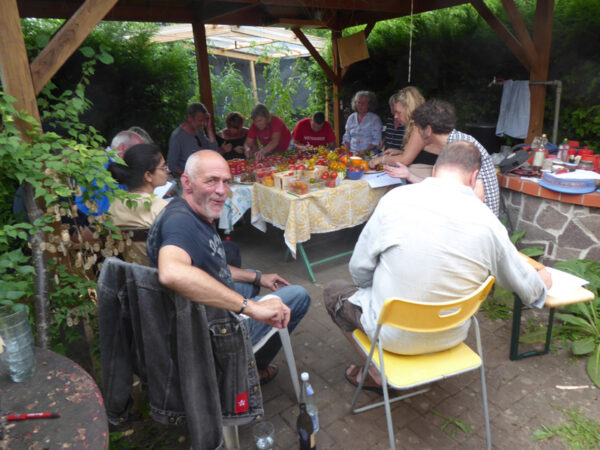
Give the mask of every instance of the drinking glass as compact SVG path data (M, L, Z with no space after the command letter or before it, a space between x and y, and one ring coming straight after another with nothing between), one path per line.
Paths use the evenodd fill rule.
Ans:
M34 374L35 366L34 343L28 316L28 308L24 305L19 304L12 306L4 306L0 307L0 335L4 341L5 349L4 353L0 357L0 365L3 370L7 370L13 382L22 382L27 380Z
M275 431L272 423L267 421L262 421L253 426L253 434L255 443L258 450L272 450L273 448Z

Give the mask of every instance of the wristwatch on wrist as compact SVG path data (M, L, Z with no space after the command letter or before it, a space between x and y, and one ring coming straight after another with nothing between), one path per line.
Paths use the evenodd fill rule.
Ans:
M255 277L252 283L256 286L260 286L260 285L262 274L263 273L259 270L254 270L255 274Z
M238 313L238 314L242 314L244 311L247 305L248 301L248 299L244 297L241 309L240 310Z

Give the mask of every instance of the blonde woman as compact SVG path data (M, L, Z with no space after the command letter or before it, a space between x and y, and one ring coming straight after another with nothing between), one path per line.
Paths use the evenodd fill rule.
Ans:
M425 102L424 98L416 87L409 86L400 90L390 97L390 107L394 118L394 122L406 127L402 143L402 148L392 148L388 147L381 156L372 159L369 163L372 168L380 164L391 164L400 163L408 166L412 164L420 164L433 165L438 155L424 150L425 144L420 134L416 132L411 117L414 110Z

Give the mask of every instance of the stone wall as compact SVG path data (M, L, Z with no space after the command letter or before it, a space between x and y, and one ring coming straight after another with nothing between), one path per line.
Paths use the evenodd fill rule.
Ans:
M526 194L502 187L501 192L505 207L505 211L514 230L525 230L526 234L519 244L524 247L534 245L542 246L545 250L545 254L541 259L544 264L551 265L556 262L571 259L589 259L600 261L600 208L576 205Z

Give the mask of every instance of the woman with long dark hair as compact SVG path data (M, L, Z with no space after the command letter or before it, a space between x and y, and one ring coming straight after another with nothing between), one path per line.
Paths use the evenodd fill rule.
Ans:
M129 192L138 195L137 199L125 201L118 199L110 206L109 210L113 224L121 228L148 228L162 209L167 205L167 201L153 195L154 188L166 184L169 170L159 147L153 144L139 144L129 148L123 157L125 164L111 163L108 168L117 182L126 186ZM135 262L146 265L148 264L146 255L145 240L139 241L135 238L131 251L127 252L126 259L131 262Z

